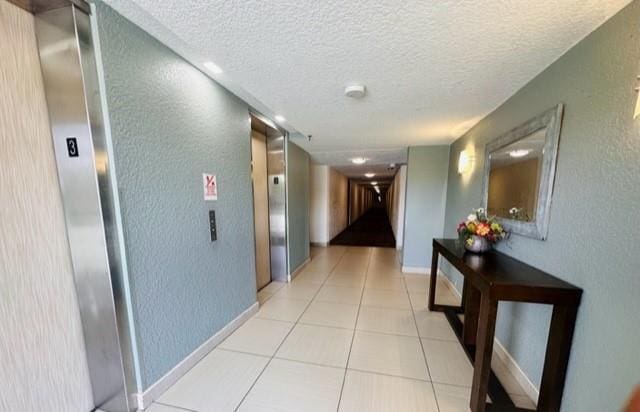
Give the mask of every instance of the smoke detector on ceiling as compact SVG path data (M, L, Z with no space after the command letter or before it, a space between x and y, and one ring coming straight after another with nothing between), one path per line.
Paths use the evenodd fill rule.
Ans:
M352 98L359 99L364 97L366 93L366 86L364 85L350 85L352 86L347 86L345 89L345 95Z

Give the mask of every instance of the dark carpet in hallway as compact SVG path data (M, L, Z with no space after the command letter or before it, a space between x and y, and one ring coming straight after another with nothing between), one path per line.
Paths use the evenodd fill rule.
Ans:
M359 246L395 247L395 238L389 220L388 216L384 208L372 208L364 214L333 239L329 242L332 245Z

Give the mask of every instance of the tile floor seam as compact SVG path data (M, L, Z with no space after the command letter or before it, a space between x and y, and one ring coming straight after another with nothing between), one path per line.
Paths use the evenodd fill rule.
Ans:
M303 364L316 366L325 367L342 370L346 369L344 368L339 366L331 365L324 364L315 362L305 361L297 359L288 358L286 357L274 356L274 359L290 361L291 362L301 363Z
M312 298L305 307L305 308L297 318L292 327L284 338L280 343L269 360L253 382L241 400L235 408L234 411L238 411L238 410L258 381L272 362L275 356L291 333L294 330L300 319L309 307L315 298L326 281L326 278L321 285L321 287L317 290ZM336 267L340 260L341 260L345 253L343 253L336 263ZM292 279L292 281L286 283L291 283L296 279Z
M420 335L409 335L397 333L385 332L376 330L358 329L354 329L358 332L375 333L376 333L389 336L394 336L403 337L416 338L420 339Z
M296 323L297 324L308 326L320 327L337 329L344 330L354 331L356 329L337 326L331 326L320 324L311 323L307 321L301 321ZM333 302L322 302L325 303L335 303ZM357 305L353 305L351 306L355 306Z
M356 368L349 368L348 366L347 371L355 371L364 373L369 374L386 376L395 378L399 378L403 379L412 380L424 383L431 383L432 381L428 379L422 379L414 377L404 376L406 375L393 374L385 372L374 371ZM440 383L439 381L435 383Z
M365 289L364 286L361 291L360 300L358 305L358 309L356 315L356 323L354 324L354 328L346 364L344 372L343 379L339 396L338 404L335 412L339 412L342 400L346 378L347 372L349 369L349 363L357 329L357 326L361 307ZM364 282L366 286L366 280L368 275L368 271L372 257L370 252L367 261L367 267L365 271Z
M164 406L166 406L177 409L189 412L198 412L198 411L191 409L186 408L184 407L171 404L169 404L162 402L154 401L153 403Z
M427 359L427 356L424 347L423 342L421 337L419 336L418 339L419 340L426 366L430 384L434 398L437 410L440 411L440 407L433 380ZM410 298L409 299L411 308L411 312L418 335L420 335L420 331L419 330L414 308ZM403 284L405 287L405 291L409 297L409 291L407 287L405 279L403 277Z

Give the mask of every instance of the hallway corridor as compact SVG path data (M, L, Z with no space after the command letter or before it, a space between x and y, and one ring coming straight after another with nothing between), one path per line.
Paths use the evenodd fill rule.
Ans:
M396 244L396 240L393 233L386 210L381 207L373 207L364 214L333 239L330 241L331 245L356 246L384 247L395 248Z
M426 311L428 276L401 274L394 249L338 247L312 249L312 260L291 284L272 283L258 293L261 310L211 352L151 406L150 412L219 411L381 411L462 412L467 410L472 376L472 368L443 315ZM533 406L512 378L506 378L505 386L519 406ZM436 298L439 303L457 304L458 300L443 281Z

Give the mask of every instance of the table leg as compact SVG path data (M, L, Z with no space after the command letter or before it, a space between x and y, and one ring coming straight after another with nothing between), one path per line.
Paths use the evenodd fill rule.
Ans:
M480 306L480 299L481 299L479 290L469 284L465 277L464 284L464 289L466 292L463 296L464 300L463 303L464 311L463 334L463 342L468 345L476 345L476 340L478 328L478 321Z
M436 286L438 263L438 253L434 246L432 253L431 271L430 278L430 285L428 297L428 307L429 311L434 311L435 300Z
M475 353L474 372L472 386L470 406L472 412L484 412L486 407L486 400L488 389L488 385L491 372L491 362L496 321L498 301L492 298L488 294L482 293L480 300L480 306L478 324L477 344Z
M554 305L551 321L546 353L538 401L538 411L548 411L552 412L559 411L562 398L566 374L577 314L577 306L571 305Z

